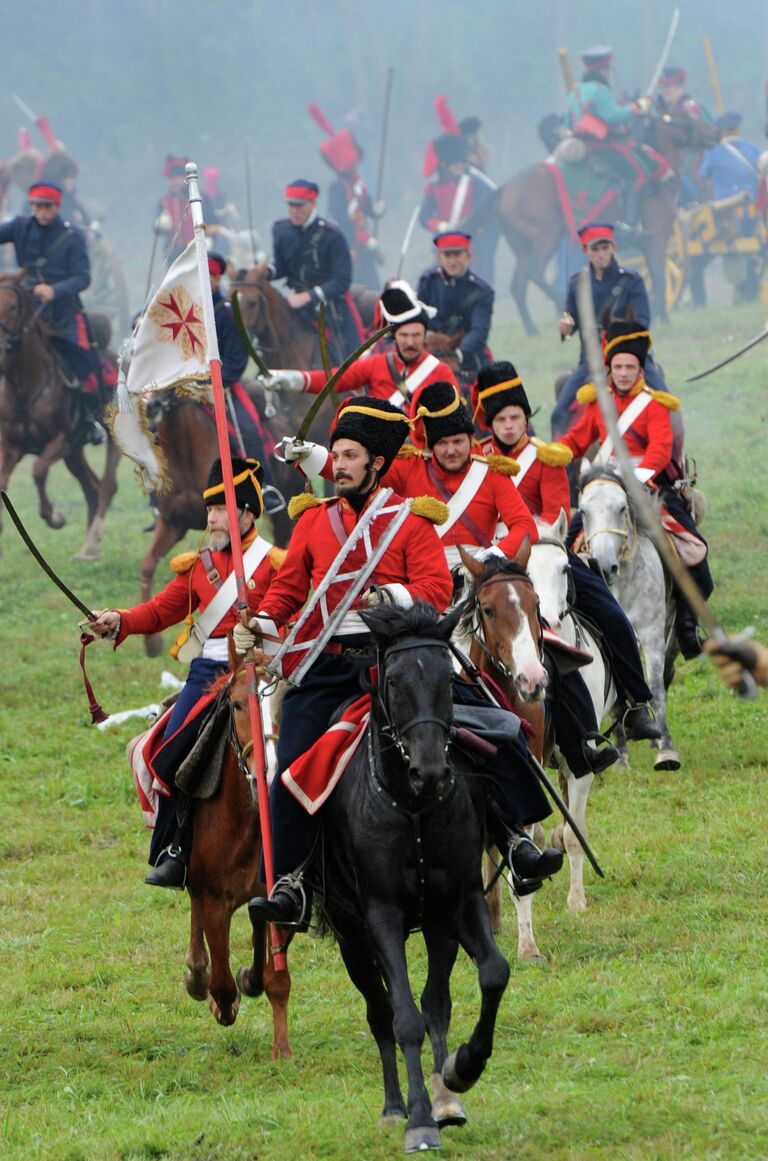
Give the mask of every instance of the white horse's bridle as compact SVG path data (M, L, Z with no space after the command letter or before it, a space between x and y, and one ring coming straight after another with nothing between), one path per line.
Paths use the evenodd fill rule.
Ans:
M637 547L637 531L634 525L630 520L629 527L619 528L610 526L602 527L593 530L589 536L584 528L583 531L584 543L588 553L592 555L591 540L595 537L602 534L611 534L616 535L623 539L624 543L618 554L618 560L619 564L625 563L634 557ZM610 480L593 480L582 489L583 493L591 488L603 484L613 485L614 481ZM623 486L616 481L619 487Z

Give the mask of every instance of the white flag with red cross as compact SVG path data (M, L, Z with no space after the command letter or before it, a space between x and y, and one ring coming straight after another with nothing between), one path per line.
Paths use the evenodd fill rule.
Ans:
M141 468L143 486L148 491L164 489L167 482L162 458L149 433L145 413L146 400L160 391L172 389L208 404L212 402L210 369L203 306L203 290L200 283L194 240L170 267L159 289L141 319L133 339L133 350L127 375L121 369L115 404L109 420L112 433L121 450Z

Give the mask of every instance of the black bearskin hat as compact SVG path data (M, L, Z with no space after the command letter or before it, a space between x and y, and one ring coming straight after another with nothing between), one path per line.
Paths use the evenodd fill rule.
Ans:
M487 426L491 425L496 415L507 406L514 405L521 407L527 419L531 417L531 408L522 381L513 364L508 361L497 361L480 368L472 393L475 414L479 414L482 422Z
M398 408L386 400L364 396L358 396L345 399L337 409L330 436L330 448L338 439L348 439L361 443L374 457L381 456L386 460L380 472L385 473L391 465L409 433L411 422Z
M232 470L237 508L250 510L256 519L262 514L263 504L261 487L263 480L263 468L257 459L232 457ZM221 460L217 459L211 467L207 486L203 493L203 498L206 506L226 503Z
M413 418L423 422L427 446L433 447L436 442L445 437L461 434L474 435L474 426L471 416L463 403L456 387L447 381L436 381L426 385L414 400Z

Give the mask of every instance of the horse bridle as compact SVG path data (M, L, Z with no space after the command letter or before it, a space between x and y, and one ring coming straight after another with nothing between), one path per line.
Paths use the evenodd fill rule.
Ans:
M453 733L453 722L433 715L418 715L396 728L391 719L387 706L387 692L388 680L386 661L391 654L419 648L439 648L448 653L448 647L446 642L436 639L412 636L399 639L388 646L381 652L377 649L377 667L380 674L384 674L384 682L377 687L377 702L385 724L381 727L381 731L399 751L406 766L410 761L402 736L415 726L431 722L440 726L446 731L446 751Z
M255 338L258 350L265 356L278 350L277 346L270 346L259 336L259 329L264 321L266 321L266 326L274 341L274 329L269 319L265 320L266 300L266 296L263 285L263 280L256 283L250 283L240 280L234 287L235 291L245 299L243 292L246 289L259 292L256 296L248 301L256 304L256 316L254 321L248 328L251 339Z
M633 558L636 547L637 539L636 531L631 523L628 528L618 528L610 526L602 527L594 530L588 535L585 528L582 529L584 541L588 554L592 556L591 541L594 537L603 534L613 534L622 538L624 542L618 554L619 565ZM581 491L586 492L589 488L601 483L615 483L624 488L620 481L611 479L601 479L591 481ZM635 530L635 537L631 535Z
M492 654L485 638L485 623L479 605L479 593L490 584L502 582L506 584L519 581L528 585L533 589L533 583L527 575L523 573L497 572L480 583L474 590L472 597L473 611L477 619L473 618L471 625L471 630L488 660L502 675L511 681L515 681L515 676L501 659L496 657ZM539 655L542 660L542 646L543 638L540 615L537 608L537 620L539 624Z

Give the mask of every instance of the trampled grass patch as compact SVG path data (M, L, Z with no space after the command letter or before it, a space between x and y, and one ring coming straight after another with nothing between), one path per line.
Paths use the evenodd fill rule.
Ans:
M77 614L39 572L10 527L5 527L0 565L0 634L3 676L0 715L0 911L5 949L0 965L0 1084L6 1099L0 1122L0 1155L16 1161L263 1161L287 1157L384 1159L402 1151L402 1127L377 1123L382 1098L377 1056L362 1006L331 943L309 936L296 939L290 956L294 982L290 1013L293 1062L270 1062L271 1016L267 1001L244 1001L234 1028L219 1029L205 1006L188 999L181 976L189 928L186 900L142 886L147 842L122 751L139 724L131 721L101 733L90 727L77 660ZM725 693L705 660L681 665L670 696L670 721L684 764L677 773L654 773L650 748L634 746L630 772L610 771L593 787L589 834L607 874L602 882L587 872L589 911L576 917L566 913L564 873L537 896L533 915L547 965L517 965L513 911L508 904L500 944L514 966L487 1075L465 1099L469 1125L442 1134L445 1157L525 1161L546 1156L553 1161L690 1161L768 1157L765 937L768 872L764 836L768 697L745 704ZM710 507L706 523L717 586L712 602L729 631L751 624L768 640L765 578L768 523L763 464L768 406L762 349L697 385L681 380L762 327L764 307L677 312L672 325L653 336L671 388L683 397L688 439ZM57 534L40 525L27 461L13 478L10 493L53 567L92 606L124 605L136 599L147 509L126 466L97 565L69 560L81 541L81 500L63 469L53 471L54 487L71 522ZM162 669L181 670L168 658L146 659L137 640L113 652L103 645L88 648L88 670L101 701L115 711L159 700ZM502 302L493 350L517 364L545 435L554 377L571 354L549 334L525 340ZM477 1014L478 992L473 966L461 957L455 971L453 1044L469 1033ZM233 926L233 961L248 958L248 920L241 914ZM409 947L416 990L424 979L424 955L416 937Z

